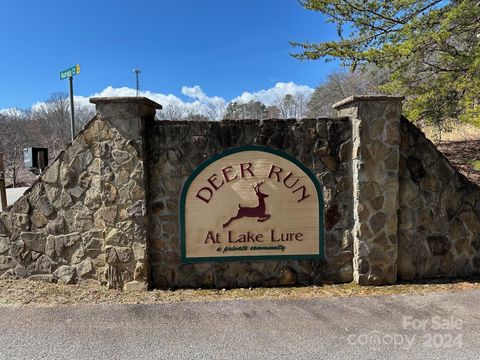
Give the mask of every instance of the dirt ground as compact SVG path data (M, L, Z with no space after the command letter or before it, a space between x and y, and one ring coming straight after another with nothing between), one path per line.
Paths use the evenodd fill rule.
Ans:
M437 144L438 149L442 152L457 169L470 180L480 186L480 140L469 140L467 141L450 141Z
M452 121L451 123L446 124L446 131L439 132L438 129L432 126L427 126L421 129L427 136L460 172L473 182L480 186L480 128L475 126Z
M224 301L240 299L305 299L331 297L370 296L398 295L407 294L423 294L433 292L447 292L474 289L480 289L480 278L473 278L453 281L445 279L420 283L408 284L399 284L391 286L369 287L363 287L351 283L347 284L312 286L300 287L232 289L228 290L190 289L179 290L125 291L110 290L93 281L74 285L53 284L39 281L25 280L0 280L0 306L59 306L79 304L143 304L181 302L212 301Z

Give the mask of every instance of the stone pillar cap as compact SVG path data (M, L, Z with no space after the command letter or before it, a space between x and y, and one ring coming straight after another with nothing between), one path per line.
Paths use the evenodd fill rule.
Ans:
M377 95L354 95L339 101L332 105L332 108L335 109L339 108L351 103L359 101L391 101L395 102L400 101L402 101L406 98L403 96L399 96Z
M103 104L126 103L131 103L135 104L140 103L141 105L145 105L151 107L155 109L162 109L162 106L156 102L148 98L144 97L93 97L89 99L89 102L95 104L95 105L99 104Z

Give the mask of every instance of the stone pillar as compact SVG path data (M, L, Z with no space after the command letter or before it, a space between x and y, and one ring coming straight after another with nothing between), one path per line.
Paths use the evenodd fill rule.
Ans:
M124 136L132 140L143 141L143 133L145 121L154 121L156 109L162 109L161 105L145 97L92 97L89 101L96 105L96 111L103 121L108 123L119 131Z
M110 98L91 98L90 102L96 105L98 129L91 134L87 133L82 135L89 139L95 136L95 145L100 155L98 161L98 170L102 195L102 203L99 209L94 213L95 224L98 228L103 228L104 240L103 246L106 266L105 277L110 288L122 288L126 290L141 290L147 288L149 279L148 262L147 256L148 252L148 228L146 212L147 176L144 130L146 121L154 121L156 109L162 109L160 105L151 100L141 97L112 97Z
M352 159L353 193L353 208L354 226L352 231L354 239L354 257L353 261L354 275L354 281L360 285L378 285L395 283L397 276L397 262L398 252L397 229L397 211L398 207L399 169L400 121L403 97L377 96L352 96L333 105L337 112L338 116L349 116L352 122L352 134L353 138Z

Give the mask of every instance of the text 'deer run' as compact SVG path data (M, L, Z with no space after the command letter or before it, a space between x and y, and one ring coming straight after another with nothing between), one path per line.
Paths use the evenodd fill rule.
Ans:
M320 183L310 170L296 159L282 152L266 147L249 146L230 150L212 157L197 168L184 184L181 200L182 260L186 262L217 261L232 261L244 259L293 258L318 258L323 256L323 200Z

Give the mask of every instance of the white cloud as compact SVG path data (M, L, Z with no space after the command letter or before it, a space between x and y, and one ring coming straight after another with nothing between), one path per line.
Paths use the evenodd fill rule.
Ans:
M89 97L79 96L74 96L74 103L75 105L86 106L90 106L94 107L94 104L91 104L89 101Z
M74 96L74 102L75 106L79 106L94 107L94 104L89 103L89 97L79 96ZM37 111L42 109L46 104L47 103L43 101L39 101L34 104L33 104L31 108L33 111Z
M181 109L184 115L191 113L200 113L220 120L229 101L222 97L218 96L210 96L205 93L199 85L194 86L183 86L180 92L191 100L186 101L173 94L166 94L147 91L141 91L140 96L146 97L155 101L163 106L164 111L169 108ZM272 88L260 90L255 92L245 92L230 101L245 102L253 100L262 102L268 106L274 104L288 94L295 95L300 94L308 97L313 93L314 89L305 85L299 85L293 82L277 82ZM116 88L109 86L103 90L90 96L75 96L74 99L75 104L94 107L89 101L90 97L123 97L136 96L136 89L127 87ZM17 109L0 109L0 114L6 114L12 111L20 111ZM38 102L31 106L34 110L40 108L45 102Z
M0 109L0 115L3 115L13 117L21 117L24 113L21 109L15 108L3 108L5 109Z
M218 106L225 106L230 102L220 96L209 96L204 92L200 86L196 85L191 87L187 86L183 86L181 90L182 94L192 99L192 101L185 101L172 94L164 95L166 94L156 93L149 91L141 91L140 95L147 97L161 104L164 108L170 105L181 106L185 106L193 110L207 106L213 105ZM272 88L259 90L255 92L245 92L230 101L245 102L252 100L260 101L267 105L272 105L288 94L294 95L301 94L307 97L313 93L314 89L306 85L299 85L293 82L277 82ZM114 88L110 86L99 93L94 94L93 96L136 96L136 89L124 87L120 88ZM89 98L84 98L86 102Z
M201 101L208 98L207 96L201 88L197 85L196 85L192 87L183 86L181 92L185 95L191 98L200 100Z
M283 98L286 94L295 95L300 94L306 97L310 96L314 91L314 89L308 86L304 85L298 85L293 82L283 83L285 82L277 82L274 87L269 89L265 89L255 92L245 92L241 95L233 99L232 101L243 102L248 102L252 100L259 101L263 103L268 106L275 104L278 100Z
M196 85L192 87L183 86L182 89L182 94L183 94L193 99L197 99L200 103L208 105L208 104L225 105L226 105L226 101L224 98L217 96L210 97L206 95L204 91L197 85Z
M0 109L0 114L5 115L9 113L12 109L15 109L13 108L4 108Z
M129 97L136 96L136 89L126 87L116 88L109 86L100 92L93 95L90 97ZM152 91L141 91L140 95L151 99L159 103L163 106L164 105L172 104L179 105L183 103L183 101L174 95L172 94L165 95L165 94L150 92Z

